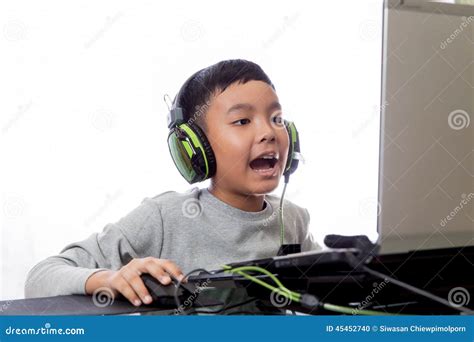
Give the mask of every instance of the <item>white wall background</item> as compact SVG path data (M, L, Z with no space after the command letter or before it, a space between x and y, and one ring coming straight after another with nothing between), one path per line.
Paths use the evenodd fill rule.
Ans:
M1 264L0 299L22 298L25 275L34 264L50 255L56 254L68 243L85 238L134 209L144 197L153 196L167 190L183 191L189 187L174 168L166 147L166 107L162 99L165 92L173 96L185 79L196 70L227 58L245 58L259 63L275 84L287 118L294 120L299 128L306 162L291 179L287 194L289 199L308 208L312 216L311 230L320 242L327 233L364 234L376 239L378 146L382 13L382 1L240 1L234 5L208 1L58 1L13 1L0 3L0 166Z

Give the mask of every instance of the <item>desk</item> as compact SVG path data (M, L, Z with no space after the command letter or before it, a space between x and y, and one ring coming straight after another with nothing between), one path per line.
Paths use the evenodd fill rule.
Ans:
M431 315L460 314L457 310L432 301L403 289L395 285L358 270L331 271L323 273L315 266L308 269L291 269L278 276L285 286L293 290L310 293L318 297L321 301L346 306L351 305L355 308L363 304L364 308L395 313ZM474 310L474 247L447 249L415 252L374 257L367 265L371 268L447 299L451 290L462 287L470 298L465 306ZM115 299L111 305L99 306L94 304L91 296L74 295L5 301L0 301L0 315L106 315L129 314L173 314L173 308L161 308L154 305L135 307L123 299ZM238 287L246 289L249 296L255 297L272 309L269 299L269 291L240 277L230 279L226 277L213 277L212 284L217 289ZM288 303L287 308L311 314L333 314L326 311L303 308L295 303ZM189 277L189 281L200 282L206 281L208 275ZM201 301L199 307L215 306L220 303Z

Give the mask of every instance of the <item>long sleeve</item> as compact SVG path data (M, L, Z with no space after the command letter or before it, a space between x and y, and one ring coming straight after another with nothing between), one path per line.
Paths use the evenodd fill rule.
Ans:
M314 238L309 229L310 217L310 215L307 209L304 210L305 214L305 220L307 223L305 226L305 230L303 230L303 234L301 250L304 251L310 251L314 250L315 251L322 250L321 246L314 240Z
M149 256L160 257L162 245L163 233L161 212L156 202L147 197L137 208L114 224L108 224L101 233L95 233L83 241L70 244L63 249L59 255L49 257L35 265L28 274L25 284L25 298L77 294L85 294L85 285L88 278L93 274L104 269L117 270L134 258L139 258Z

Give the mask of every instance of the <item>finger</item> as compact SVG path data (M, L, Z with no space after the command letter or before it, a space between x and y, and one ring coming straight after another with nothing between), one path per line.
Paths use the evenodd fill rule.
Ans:
M151 264L147 266L147 270L146 272L148 273L158 280L161 284L165 285L169 285L172 281L169 275L165 270L159 263L154 263L156 264Z
M140 273L147 273L151 275L156 279L163 285L167 285L171 283L171 279L169 275L162 266L162 260L156 258L150 257L141 259L137 259L137 263L135 265Z
M131 286L127 281L126 279L121 276L119 276L115 282L115 288L126 298L134 305L137 306L141 305L141 301L139 297Z
M182 281L184 280L184 275L179 267L173 262L169 260L163 260L161 264L162 266L165 270L168 273L176 279Z
M146 304L150 304L152 302L152 298L149 292L143 282L143 281L140 276L141 272L138 271L134 269L131 269L124 272L123 275L124 278L132 288L137 295L138 295L142 302Z

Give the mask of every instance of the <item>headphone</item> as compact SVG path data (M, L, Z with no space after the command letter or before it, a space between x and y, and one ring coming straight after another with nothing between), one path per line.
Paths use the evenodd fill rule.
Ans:
M212 177L216 171L216 161L214 153L210 144L205 134L202 130L193 120L189 119L180 104L181 96L188 84L198 72L188 79L183 85L176 96L169 111L168 118L168 124L169 132L167 140L170 153L172 159L179 172L186 180L190 184L203 181ZM285 182L289 180L289 175L296 171L299 163L300 155L300 144L298 132L294 123L285 120L284 124L289 137L289 148L286 166L284 170Z

